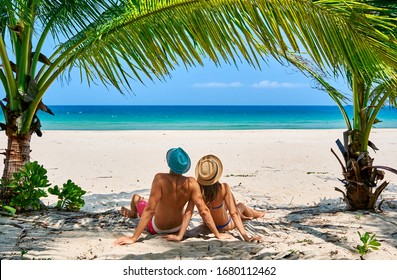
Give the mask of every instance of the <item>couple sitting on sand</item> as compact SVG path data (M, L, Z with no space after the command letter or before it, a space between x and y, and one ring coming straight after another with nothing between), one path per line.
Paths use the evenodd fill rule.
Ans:
M154 177L148 201L144 200L141 196L134 194L131 201L131 209L121 207L121 214L127 217L136 218L139 214L140 220L132 237L120 237L114 243L118 245L135 243L145 228L152 234L160 234L179 233L175 235L166 235L164 239L176 241L182 240L196 206L205 224L215 235L219 239L227 239L231 236L222 232L237 228L245 241L261 241L260 237L250 237L245 231L242 220L262 217L265 213L254 210L241 203L236 204L234 197L228 184L219 182L223 169L221 161L215 155L208 155L201 158L197 164L195 171L197 178L183 176L190 168L191 162L187 153L181 148L172 148L166 154L167 163L170 169L169 173L158 173Z

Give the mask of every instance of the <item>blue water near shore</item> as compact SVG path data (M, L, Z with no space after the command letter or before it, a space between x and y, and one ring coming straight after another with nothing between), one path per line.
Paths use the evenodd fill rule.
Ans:
M56 116L40 112L39 116L42 124L42 130L252 130L275 129L334 129L345 128L345 124L338 107L334 106L49 106ZM397 109L384 108L377 117L383 121L375 126L382 128L397 128ZM351 117L352 107L346 106L348 113Z

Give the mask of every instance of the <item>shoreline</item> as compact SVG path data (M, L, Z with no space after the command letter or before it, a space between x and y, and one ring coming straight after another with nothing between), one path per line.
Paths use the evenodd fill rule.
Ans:
M208 131L229 132L234 132L243 131L247 132L262 131L338 131L342 133L347 130L344 128L293 128L295 129L289 128L267 128L265 129L116 129L112 130L106 129L50 129L43 129L42 132L63 132L67 131L72 132L145 132L149 131L160 132L195 132L193 131L202 132ZM384 127L386 128L380 127L382 128L373 128L372 130L376 131L389 130L397 130L397 127Z
M352 248L359 243L357 232L374 232L381 241L381 249L367 254L366 259L397 260L397 234L396 230L397 208L397 175L386 172L385 179L391 182L381 197L387 201L383 204L384 213L371 213L367 211L346 212L340 195L333 187L344 188L338 179L342 177L340 165L330 149L339 154L334 140L342 138L344 129L299 130L282 130L239 130L175 131L171 130L113 131L60 131L44 130L42 138L33 135L31 145L31 161L36 160L46 168L49 181L60 186L70 178L87 192L84 197L86 204L80 212L74 213L60 212L53 210L21 215L10 218L1 216L2 232L0 242L0 258L5 259L20 259L21 249L27 249L24 259L59 259L63 260L90 259L316 259L359 259L359 254ZM258 234L264 237L265 243L255 244L242 241L237 232L233 230L234 239L230 241L218 241L212 235L196 236L193 229L201 223L201 219L196 212L189 226L191 236L180 243L167 242L160 237L143 234L139 242L131 246L113 246L112 242L119 236L131 234L139 219L122 218L117 211L122 206L127 206L133 193L139 193L148 196L152 178L156 172L167 172L165 153L170 147L182 146L191 156L192 166L186 176L194 176L194 168L198 159L205 154L213 153L223 161L224 171L221 181L229 183L238 202L266 211L266 217L244 223L249 234ZM395 167L397 155L397 129L383 129L373 129L371 140L380 150L376 152L370 151L374 164ZM56 199L49 197L42 201L47 205L53 205ZM0 145L6 148L6 137L0 137ZM27 234L21 238L21 228L27 229Z

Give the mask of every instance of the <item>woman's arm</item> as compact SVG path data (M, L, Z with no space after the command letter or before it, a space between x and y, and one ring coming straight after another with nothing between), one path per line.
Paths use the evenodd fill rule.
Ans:
M258 241L262 238L258 237L250 237L246 232L244 226L237 208L236 202L233 194L231 190L229 185L227 183L223 183L225 186L226 195L225 196L225 200L226 206L229 211L229 213L237 229L240 233L245 241L252 241L256 240Z

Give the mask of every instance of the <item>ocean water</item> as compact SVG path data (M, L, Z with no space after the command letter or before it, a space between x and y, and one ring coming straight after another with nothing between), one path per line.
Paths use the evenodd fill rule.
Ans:
M252 130L275 129L332 129L345 128L345 123L337 106L49 106L56 116L40 112L39 117L42 124L42 130ZM382 128L397 128L397 109L384 108L377 117L383 121L375 126ZM351 115L352 107L347 105L347 111Z

